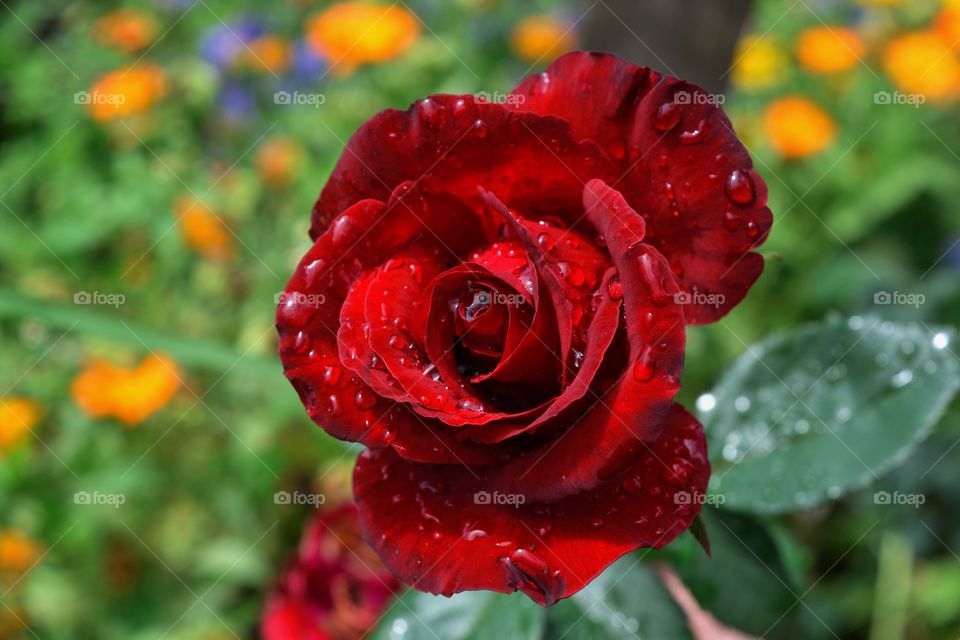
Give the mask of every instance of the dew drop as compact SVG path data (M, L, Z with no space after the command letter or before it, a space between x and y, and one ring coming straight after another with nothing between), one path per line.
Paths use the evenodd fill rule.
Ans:
M361 389L356 392L354 398L354 402L357 407L362 410L366 410L372 408L376 403L376 396L371 390Z
M658 131L665 132L670 130L678 124L681 116L681 112L679 107L674 101L668 101L659 106L653 117L653 125Z
M755 199L755 189L753 180L749 174L743 170L737 169L732 172L725 183L725 195L733 202L742 206L747 206L753 203Z
M696 406L699 411L704 412L712 411L717 406L716 398L713 394L705 393L698 397L696 401Z
M948 347L950 340L950 336L945 332L939 332L933 336L932 343L933 347L938 350L942 350Z
M485 138L488 133L488 126L486 122L482 119L478 119L474 122L473 129L473 133L476 137L481 138Z
M354 226L354 220L350 215L342 214L334 221L332 226L331 237L334 243L342 243L350 236Z
M624 293L622 283L617 279L611 279L607 287L608 296L614 301L618 301L622 299Z

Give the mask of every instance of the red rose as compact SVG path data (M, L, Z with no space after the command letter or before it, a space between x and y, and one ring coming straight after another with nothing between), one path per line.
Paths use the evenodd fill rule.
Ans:
M269 596L261 623L261 634L264 640L344 640L361 637L371 628L400 586L360 538L355 507L350 503L330 511L307 524L299 550Z
M432 96L403 111L389 110L375 116L355 132L314 208L311 235L316 241L293 275L277 314L284 368L312 418L335 437L366 444L353 476L363 535L395 575L424 591L447 594L470 589L521 590L543 605L574 594L616 558L638 547L660 547L691 525L710 474L702 428L675 403L684 352L684 324L714 321L740 301L763 269L762 257L750 251L765 239L771 222L765 187L719 106L701 89L609 55L573 52L526 80L504 100L491 102L474 96Z

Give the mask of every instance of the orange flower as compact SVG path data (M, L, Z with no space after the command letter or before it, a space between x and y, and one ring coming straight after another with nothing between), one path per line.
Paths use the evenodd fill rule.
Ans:
M576 36L570 25L546 14L530 15L518 23L512 32L510 41L513 51L520 57L532 63L544 60L549 61L561 54L574 49L577 44Z
M359 64L382 62L396 57L414 43L420 32L420 22L414 14L401 6L382 6L369 4L365 2L340 2L332 5L308 21L306 39L309 46L329 61L331 71L337 75L348 75Z
M21 573L31 568L38 560L40 556L40 549L36 543L20 532L13 530L1 530L0 535L0 572Z
M950 42L932 31L906 34L890 42L884 53L884 66L896 86L904 92L922 95L934 101L947 101L957 96L960 91L960 66Z
M956 44L960 39L960 2L951 6L947 6L939 13L934 22L933 27L933 31L942 37L948 43L952 43Z
M799 36L796 45L797 57L802 66L812 73L827 74L845 71L856 65L864 54L864 44L854 30L838 26L821 26L804 30Z
M289 183L296 175L302 160L303 150L295 141L285 138L275 138L266 141L259 149L256 156L256 163L257 169L263 180L268 184L275 187L281 187Z
M168 403L180 385L179 374L175 363L167 357L152 355L145 358L137 367L125 368L100 359L91 360L85 368L74 380L71 386L71 394L78 405L89 415L96 418L113 417L132 427L137 425Z
M245 51L243 62L251 68L262 72L279 73L285 71L290 65L293 55L292 48L288 42L281 38L267 35L253 40Z
M772 145L781 155L792 159L801 158L816 154L828 147L836 138L836 124L829 114L808 99L800 96L787 96L776 100L767 107L763 122L765 134Z
M102 45L114 47L123 52L132 53L140 50L152 42L156 34L157 28L156 23L151 16L133 9L117 9L104 15L95 22L92 29L93 40Z
M22 440L26 433L36 425L40 418L41 412L39 406L31 400L18 397L10 397L0 400L0 455L5 450L11 449Z
M191 195L185 195L177 198L174 202L174 211L182 237L187 246L199 254L210 259L220 261L229 260L233 254L233 246L231 233L219 216L204 203Z
M98 121L104 121L119 117L133 115L144 112L165 94L165 77L161 67L149 62L143 62L133 67L110 72L99 77L84 97L93 118Z

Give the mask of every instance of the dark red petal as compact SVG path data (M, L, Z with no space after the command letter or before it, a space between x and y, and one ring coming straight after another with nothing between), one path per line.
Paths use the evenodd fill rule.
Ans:
M592 489L630 460L626 453L636 446L637 441L654 441L662 431L664 418L678 390L683 360L685 336L681 307L675 303L676 285L665 259L654 249L643 242L643 222L616 191L595 180L587 184L582 197L591 223L605 236L622 288L614 297L622 295L629 352L626 367L619 377L582 417L574 416L569 419L569 430L554 440L534 449L499 468L490 479L493 486L505 493L523 492L532 500L548 502L578 492Z
M773 219L766 205L766 185L753 169L752 161L714 98L699 88L608 54L574 52L557 59L544 73L528 77L513 92L521 98L509 102L512 108L560 117L571 123L575 138L595 141L618 166L618 177L609 183L624 193L632 206L648 217L651 229L647 239L668 258L681 287L697 303L688 305L686 322L694 324L713 322L735 307L764 269L761 255L750 252L764 242Z
M557 118L513 112L498 104L477 101L474 96L436 95L417 102L406 111L386 110L370 119L353 135L314 207L310 237L317 238L340 212L363 198L386 199L397 186L406 181L414 181L426 191L461 196L464 202L476 204L476 186L480 184L493 191L506 203L530 216L572 214L579 211L579 194L588 178L613 176L612 167L600 149L590 142L574 142L569 124Z
M277 326L280 337L279 351L285 371L312 419L334 437L375 447L392 446L405 457L423 462L485 464L497 459L489 447L458 441L438 425L427 423L404 408L391 408L391 404L341 365L337 340L341 308L363 273L385 260L424 230L422 224L401 205L389 206L379 201L365 200L346 210L304 256L291 278L277 311Z
M516 504L494 504L507 497L493 494L487 480L466 468L452 465L419 465L409 463L388 450L372 450L361 454L354 472L354 489L364 536L395 576L423 591L448 595L465 590L485 589L508 593L521 590L541 605L549 605L578 591L621 555L640 547L660 548L688 528L699 511L710 473L702 427L677 404L666 419L666 429L657 441L641 451L638 459L620 474L592 490L546 505L534 503L528 496L508 498Z

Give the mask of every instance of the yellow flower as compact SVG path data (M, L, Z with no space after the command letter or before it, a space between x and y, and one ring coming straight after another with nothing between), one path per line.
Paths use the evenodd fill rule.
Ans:
M78 405L89 415L96 418L113 417L132 427L138 424L168 403L180 385L179 374L175 363L167 357L152 355L145 358L137 367L125 368L101 359L91 360L84 369L74 380L71 386L71 394Z
M11 449L22 440L25 435L36 425L40 418L41 412L39 406L31 400L18 397L10 397L0 400L0 455L5 450Z
M94 83L87 96L87 103L93 118L100 121L142 113L163 96L165 91L165 77L161 67L149 62L143 62L133 67L113 71L99 77Z
M292 49L289 43L282 38L267 35L256 39L251 42L243 57L243 62L251 68L262 72L279 73L285 71L290 65L293 55Z
M957 96L960 91L960 66L950 42L933 32L916 32L901 36L888 44L884 54L884 66L896 86L902 91L914 94L921 94L934 101L947 101Z
M292 140L278 137L265 141L256 154L256 167L264 182L275 187L281 187L289 183L297 175L303 156L303 151L299 144Z
M38 560L40 556L40 549L36 543L21 532L13 530L0 530L0 572L21 573L31 568Z
M771 145L784 157L792 159L802 158L818 153L828 147L836 138L836 124L829 114L808 99L800 96L787 96L776 100L767 107L763 121L764 131Z
M799 36L796 45L797 57L802 66L812 73L823 74L834 73L847 70L856 65L864 54L864 46L859 36L853 30L838 26L821 26L804 30Z
M739 43L735 54L732 75L732 83L741 89L754 90L771 86L781 79L783 71L786 65L786 56L781 48L768 37L746 36Z
M186 245L199 254L212 260L221 261L229 260L233 254L232 235L221 218L204 203L193 196L184 195L177 198L174 202L174 213L177 220L180 233Z
M306 29L306 40L309 46L329 61L331 72L339 76L347 75L361 64L382 62L396 57L414 43L420 32L420 22L412 12L399 5L381 6L358 1L336 3L309 19Z
M510 40L512 49L519 57L532 63L536 63L542 60L548 62L559 55L573 49L577 46L576 36L569 24L546 14L530 15L518 23L512 33Z
M132 9L117 9L104 15L95 22L92 29L92 35L94 40L101 45L114 47L121 51L129 53L135 52L143 48L153 41L157 30L156 24L152 17L142 12Z

